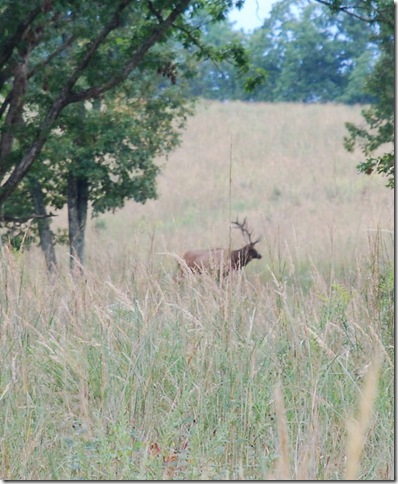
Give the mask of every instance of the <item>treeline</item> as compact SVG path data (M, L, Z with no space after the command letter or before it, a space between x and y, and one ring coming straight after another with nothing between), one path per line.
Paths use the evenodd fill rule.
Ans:
M204 26L204 37L209 44L221 46L228 42L232 45L242 43L246 47L250 61L250 72L241 72L228 61L218 63L211 60L203 60L198 67L199 74L190 80L190 91L193 95L210 99L228 100L243 100L277 102L338 102L350 104L360 103L367 104L375 101L375 97L366 91L366 78L373 70L379 55L377 45L374 41L375 27L372 23L359 22L357 18L344 12L332 13L330 9L317 2L282 0L274 4L269 16L261 27L249 33L234 30L232 24L226 21L222 24ZM263 81L251 92L247 91L245 83L249 75L263 76Z

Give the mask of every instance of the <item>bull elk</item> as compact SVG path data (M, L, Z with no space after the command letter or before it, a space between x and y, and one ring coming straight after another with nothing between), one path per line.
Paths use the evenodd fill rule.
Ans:
M206 272L215 273L219 276L223 275L225 277L232 271L240 270L245 266L253 259L262 259L261 254L255 249L255 245L262 239L260 237L253 241L252 238L252 231L248 230L246 217L241 224L238 219L233 223L235 227L240 229L247 243L243 248L235 250L231 250L219 248L203 250L196 250L188 251L184 254L180 264L179 279L183 276L184 272L188 271L192 273L201 273Z

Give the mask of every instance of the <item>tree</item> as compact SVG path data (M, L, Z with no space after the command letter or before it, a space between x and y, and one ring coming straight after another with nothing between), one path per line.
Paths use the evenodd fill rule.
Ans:
M190 90L193 96L211 99L220 99L220 100L241 98L244 90L238 73L234 65L230 60L230 56L220 56L216 59L214 55L210 58L206 58L198 62L197 73L190 81ZM214 25L206 25L202 29L203 38L207 45L211 45L221 53L220 49L230 49L235 45L241 45L245 40L244 33L233 31L229 22L225 21L220 24Z
M252 97L257 100L303 102L369 102L373 98L364 94L361 74L371 69L374 49L370 40L372 29L367 26L359 28L352 18L342 14L333 16L327 8L322 5L300 1L281 0L273 5L271 13L262 26L254 32L249 42L249 49L252 54L250 62L268 72L266 82L253 93Z
M342 12L357 20L358 25L371 25L374 33L373 40L377 43L380 52L374 70L367 76L366 85L367 92L374 97L376 101L373 105L363 110L362 114L366 125L358 126L351 123L346 123L349 133L345 140L345 146L351 152L357 143L359 145L366 159L358 165L358 170L366 174L376 172L387 176L387 186L393 188L395 172L394 165L394 108L395 104L394 89L394 67L395 63L394 48L394 3L389 0L368 0L360 5L353 1L329 0L316 0L328 7L333 13Z
M203 20L200 27L203 41L207 47L196 56L198 60L195 75L189 82L190 91L192 95L210 99L230 100L237 99L247 99L253 89L264 81L266 74L264 70L251 65L249 58L248 43L248 35L242 31L238 32L232 29L232 24L226 20L216 25Z
M69 214L69 232L72 260L83 261L85 227L88 202L92 202L94 213L121 207L129 197L141 203L156 196L155 178L160 169L153 162L155 156L169 152L178 143L178 131L189 112L186 100L173 87L179 77L189 73L185 63L187 56L218 57L220 50L207 48L201 41L201 32L194 20L205 14L208 23L215 23L224 19L232 0L146 0L142 2L123 0L109 2L81 0L77 2L54 0L28 2L4 0L0 3L0 28L4 35L0 45L0 91L2 95L0 145L0 216L3 221L20 221L28 216L41 217L41 247L47 247L48 264L55 264L55 258L51 254L54 237L50 232L46 206L58 208L67 202ZM242 46L234 45L224 56L231 56L236 64L243 66L246 60Z

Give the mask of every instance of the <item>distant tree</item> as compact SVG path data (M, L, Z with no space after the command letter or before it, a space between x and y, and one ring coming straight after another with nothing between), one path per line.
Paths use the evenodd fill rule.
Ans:
M362 114L366 124L361 126L350 123L346 123L349 133L345 140L345 145L348 150L353 150L358 143L366 159L358 165L359 171L368 174L375 172L382 174L387 177L387 187L394 187L394 109L395 105L394 78L394 67L395 63L394 42L395 29L394 3L390 0L369 0L359 3L349 0L345 1L339 0L316 0L328 7L335 14L343 12L348 16L356 20L357 24L364 28L370 25L373 31L373 41L378 45L379 53L374 70L366 77L366 91L377 100L373 105L363 110ZM382 150L381 154L374 153Z
M94 213L121 207L129 197L142 202L157 195L155 181L159 168L154 162L155 156L168 153L178 142L178 133L189 111L189 107L182 94L180 81L188 72L189 58L194 55L202 58L227 59L244 69L247 58L241 45L214 48L204 43L195 19L205 16L209 24L225 20L227 11L234 4L241 6L242 0L202 0L194 2L190 0L119 0L114 2L45 0L23 1L0 0L0 96L0 219L5 223L24 223L27 219L38 220L42 247L46 254L48 265L55 264L53 249L54 237L49 228L48 207L58 208L67 203L69 211L69 235L72 259L83 262L84 234L88 203L92 204Z
M195 75L190 78L190 91L193 96L221 100L245 99L254 88L263 82L266 73L261 69L251 66L247 49L242 49L242 46L246 48L248 35L241 31L234 30L231 23L226 20L217 24L209 21L203 14L198 24L202 37L202 49L196 52L194 69Z
M244 91L240 77L235 66L230 59L220 56L217 58L212 57L201 60L197 63L195 76L193 76L190 82L190 89L193 96L211 99L237 99L242 97ZM231 49L233 45L241 45L245 37L243 33L234 31L229 22L225 21L217 25L208 25L205 22L202 28L203 37L207 45L211 45L218 49L222 47Z
M252 53L251 60L254 65L264 68L267 73L267 81L252 94L254 99L274 101L326 102L330 101L351 103L372 101L372 97L364 93L361 75L371 70L374 53L370 39L372 31L370 26L360 28L346 15L333 16L327 8L322 5L299 1L282 0L274 4L271 13L262 26L253 33L249 43L249 49Z

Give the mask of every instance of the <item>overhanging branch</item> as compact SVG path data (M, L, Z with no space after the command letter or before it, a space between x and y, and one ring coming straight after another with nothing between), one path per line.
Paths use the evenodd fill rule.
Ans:
M49 109L46 116L41 125L34 140L21 160L14 169L7 181L0 187L0 205L6 200L23 178L33 163L36 159L48 137L48 134L55 121L66 106L72 102L70 99L71 91L84 70L87 66L99 47L109 34L113 30L120 24L120 15L122 12L132 0L124 0L119 3L111 20L105 26L97 37L91 44L82 60L64 86L57 98Z
M369 23L374 23L379 22L388 23L394 26L394 17L390 18L390 16L383 14L389 9L380 9L377 11L377 15L373 17L362 15L352 10L354 9L359 10L362 8L358 6L341 5L337 7L337 11L343 12L359 20ZM336 9L335 5L331 1L325 0L314 0L319 3L326 6L331 9ZM363 6L362 9L366 9Z
M111 19L89 46L83 58L63 87L58 96L49 109L32 143L21 160L15 167L10 176L0 188L0 206L9 197L26 174L43 148L52 127L65 107L70 104L90 99L97 98L104 93L120 84L140 63L149 49L159 40L191 3L191 0L180 0L168 16L162 21L155 25L152 31L117 74L112 77L102 85L92 87L74 94L73 88L89 64L91 60L110 32L116 29L120 26L122 12L134 0L121 0L117 6Z
M102 85L92 87L82 91L70 95L68 104L96 98L118 85L133 71L144 57L147 52L164 34L173 24L176 20L185 10L191 2L191 0L181 0L167 18L160 20L158 25L154 26L154 30L150 36L145 40L144 40L139 48L124 66L120 73L114 76ZM162 19L159 14L159 19Z
M0 224L9 223L13 223L20 224L28 222L30 220L35 220L49 218L56 216L56 215L51 213L49 214L41 214L43 215L35 214L30 214L25 216L19 217L12 217L4 215L2 217L0 214Z

